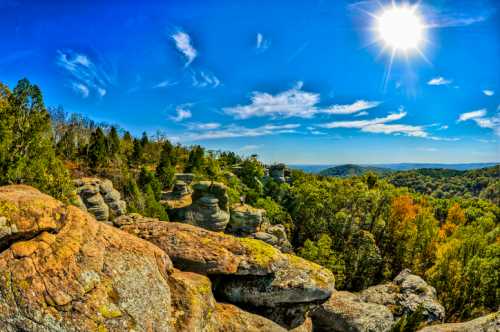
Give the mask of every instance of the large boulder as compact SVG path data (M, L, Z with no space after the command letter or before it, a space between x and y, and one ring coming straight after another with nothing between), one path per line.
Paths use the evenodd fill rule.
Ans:
M174 269L169 257L160 248L149 242L95 220L93 216L73 206L68 206L28 186L0 187L0 310L0 331L12 332L23 331L43 332L50 331L117 331L179 331L210 332L245 331L249 332L266 331L282 332L287 331L270 320L243 310L232 305L217 303L213 295L211 282L206 276ZM155 223L150 220L141 219L146 224ZM135 222L141 218L134 216Z
M182 270L206 274L215 281L216 294L226 301L243 306L251 311L268 317L286 328L294 328L304 323L310 305L321 303L327 300L334 288L334 278L330 271L298 257L282 253L277 249L260 241L246 238L238 238L221 233L213 232L187 224L170 222L139 222L134 224L124 225L121 229L154 243L168 254L176 266Z
M95 216L96 219L100 221L106 221L111 220L118 216L122 215L126 213L126 203L121 198L121 194L115 189L114 189L111 181L106 179L92 178L82 178L74 180L74 182L79 199L76 204L80 207Z
M338 291L333 293L328 301L314 309L311 313L314 323L315 331L323 331L327 332L334 331L343 332L341 331L364 332L382 332L389 331L394 323L393 315L389 309L383 305L365 302L360 299L358 295L344 291Z
M456 323L439 324L428 326L418 331L421 332L496 332L500 331L500 312L496 312L488 315L471 320L466 322Z
M360 297L363 301L368 302L381 304L390 308L393 314L396 319L404 315L409 315L413 313L421 306L422 312L424 318L428 323L438 321L443 321L445 316L445 311L443 306L438 302L435 288L429 285L419 276L412 274L410 270L406 269L398 274L392 283L383 284L370 287L360 292Z
M172 269L172 263L164 252L152 244L97 221L90 215L73 206L66 206L52 198L26 186L0 187L0 211L5 229L9 229L11 233L3 236L0 262L0 331L120 331L134 329L138 331L154 330L161 331L170 331L171 295L167 279Z
M226 230L227 233L239 236L246 236L255 233L259 230L264 218L265 210L253 208L252 206L245 204L238 204L231 207L230 216L230 220Z

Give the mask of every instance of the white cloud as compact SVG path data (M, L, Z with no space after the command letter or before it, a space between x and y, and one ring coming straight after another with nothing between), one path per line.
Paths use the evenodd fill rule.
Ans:
M216 130L211 130L188 133L181 138L187 141L193 141L213 139L233 138L242 137L253 137L283 134L292 133L296 133L296 129L301 126L298 124L293 124L277 125L269 124L254 128L250 128L232 124Z
M187 125L188 129L191 130L212 130L221 127L221 124L219 123L212 122L210 123L191 123Z
M485 89L487 90L483 90L483 94L487 96L492 96L496 93L492 90L491 90Z
M198 72L193 70L191 75L192 81L192 85L195 87L210 87L214 88L218 87L221 83L221 82L218 77L211 73L206 71L198 71Z
M390 114L385 117L366 120L342 121L336 121L318 125L321 127L330 129L339 128L351 128L360 129L362 132L377 133L403 135L415 137L432 138L425 130L423 126L418 126L402 124L388 124L386 123L399 120L405 117L407 113L400 107L400 112Z
M174 82L167 80L163 81L162 81L153 86L153 88L164 88L176 85L178 84L178 82Z
M477 110L460 114L458 119L457 122L460 122L469 120L477 118L480 118L485 116L487 112L486 109L481 109Z
M450 127L447 125L442 125L437 129L440 130L446 130Z
M262 33L257 33L256 38L256 48L259 52L263 52L267 50L270 46L271 42L267 39L265 39Z
M440 76L440 77L433 78L426 83L429 85L435 85L433 86L446 85L451 84L453 81Z
M249 151L253 151L258 149L261 147L258 145L246 145L242 147L238 150L244 152Z
M370 114L366 111L361 111L363 112L360 112L354 115L356 117L364 116Z
M437 148L427 147L420 147L422 148L417 148L417 150L427 152L437 152L438 150Z
M275 95L268 93L255 91L252 95L250 104L224 108L223 110L226 114L231 115L238 119L247 119L253 117L269 117L276 118L280 117L284 118L293 117L310 118L318 114L351 114L359 112L363 110L373 108L378 106L381 102L358 100L352 104L342 105L331 105L327 107L319 107L320 95L316 93L303 91L303 82L299 81L293 88L279 93Z
M91 91L93 91L100 97L106 95L108 86L115 84L109 73L100 65L98 65L93 61L87 55L70 50L63 51L59 50L57 52L56 64L67 71L72 80L71 85L75 91L85 98L89 96Z
M191 106L191 104L184 104L176 107L176 116L172 116L170 117L173 121L178 122L180 122L184 120L192 117L192 115L191 111L187 108Z
M492 129L497 136L500 136L500 113L495 114L495 115L490 117L486 117L486 109L481 109L476 111L460 114L458 121L459 122L470 120L474 121L479 127L484 128Z
M182 31L178 31L171 36L174 41L177 48L186 58L185 67L189 66L194 60L197 56L197 50L193 47L192 43L191 38L188 34Z
M79 83L73 82L72 85L73 89L80 94L83 98L87 98L89 95L89 90L87 86L81 83Z

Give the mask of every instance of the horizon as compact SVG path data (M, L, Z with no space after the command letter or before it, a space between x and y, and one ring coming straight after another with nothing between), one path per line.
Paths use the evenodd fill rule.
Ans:
M47 107L62 105L67 112L82 114L96 121L114 124L134 135L165 133L170 140L186 145L199 144L209 150L229 150L244 155L256 154L266 163L282 162L291 165L369 165L407 163L433 164L498 163L500 159L500 95L499 3L492 0L395 2L396 9L415 11L415 27L404 36L391 29L390 20L380 22L391 10L391 1L284 2L198 1L137 3L125 0L118 7L112 2L76 1L69 4L16 0L0 0L0 26L5 36L0 48L0 80L12 87L24 76L41 87Z

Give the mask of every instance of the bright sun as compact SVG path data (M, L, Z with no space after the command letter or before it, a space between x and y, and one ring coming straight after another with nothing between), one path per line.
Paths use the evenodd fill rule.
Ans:
M384 41L386 45L390 47L395 51L401 51L418 50L421 43L424 37L424 25L416 11L415 7L397 6L392 6L384 10L380 16L377 16L377 24L376 29L380 38Z

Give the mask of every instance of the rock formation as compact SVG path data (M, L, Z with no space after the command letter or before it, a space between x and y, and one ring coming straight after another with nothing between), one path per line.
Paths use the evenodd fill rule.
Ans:
M179 269L207 275L214 281L216 295L226 301L243 307L251 311L268 317L286 328L295 328L306 323L309 308L328 299L334 287L334 278L330 271L298 257L282 253L274 247L253 239L238 238L221 233L213 232L186 224L170 222L135 222L137 223L122 226L122 230L138 236L153 243L166 252Z
M458 323L439 324L428 326L418 331L421 332L495 332L500 331L500 311L492 314L477 318L466 322Z
M100 221L106 221L111 220L118 216L122 215L126 213L126 205L125 201L121 200L121 195L117 190L113 188L113 183L109 180L103 180L96 178L81 178L74 181L80 201L79 207L95 216L96 219Z
M285 175L286 165L281 163L279 164L271 165L269 168L269 176L276 181L281 183L285 183L286 181Z
M404 270L390 283L370 287L357 294L346 292L335 292L328 301L312 311L312 317L315 328L319 331L372 331L376 332L389 331L394 324L404 315L410 315L422 306L424 318L427 322L443 321L444 317L444 307L437 301L435 289L429 285L420 277L412 274L408 269Z
M0 324L0 330L8 332L27 331L41 332L50 331L208 331L212 332L235 331L287 331L279 325L261 316L247 312L233 305L217 303L212 292L213 284L207 276L177 270L165 252L152 243L95 220L92 216L73 206L68 206L28 186L8 186L0 188ZM156 224L150 220L146 224Z

